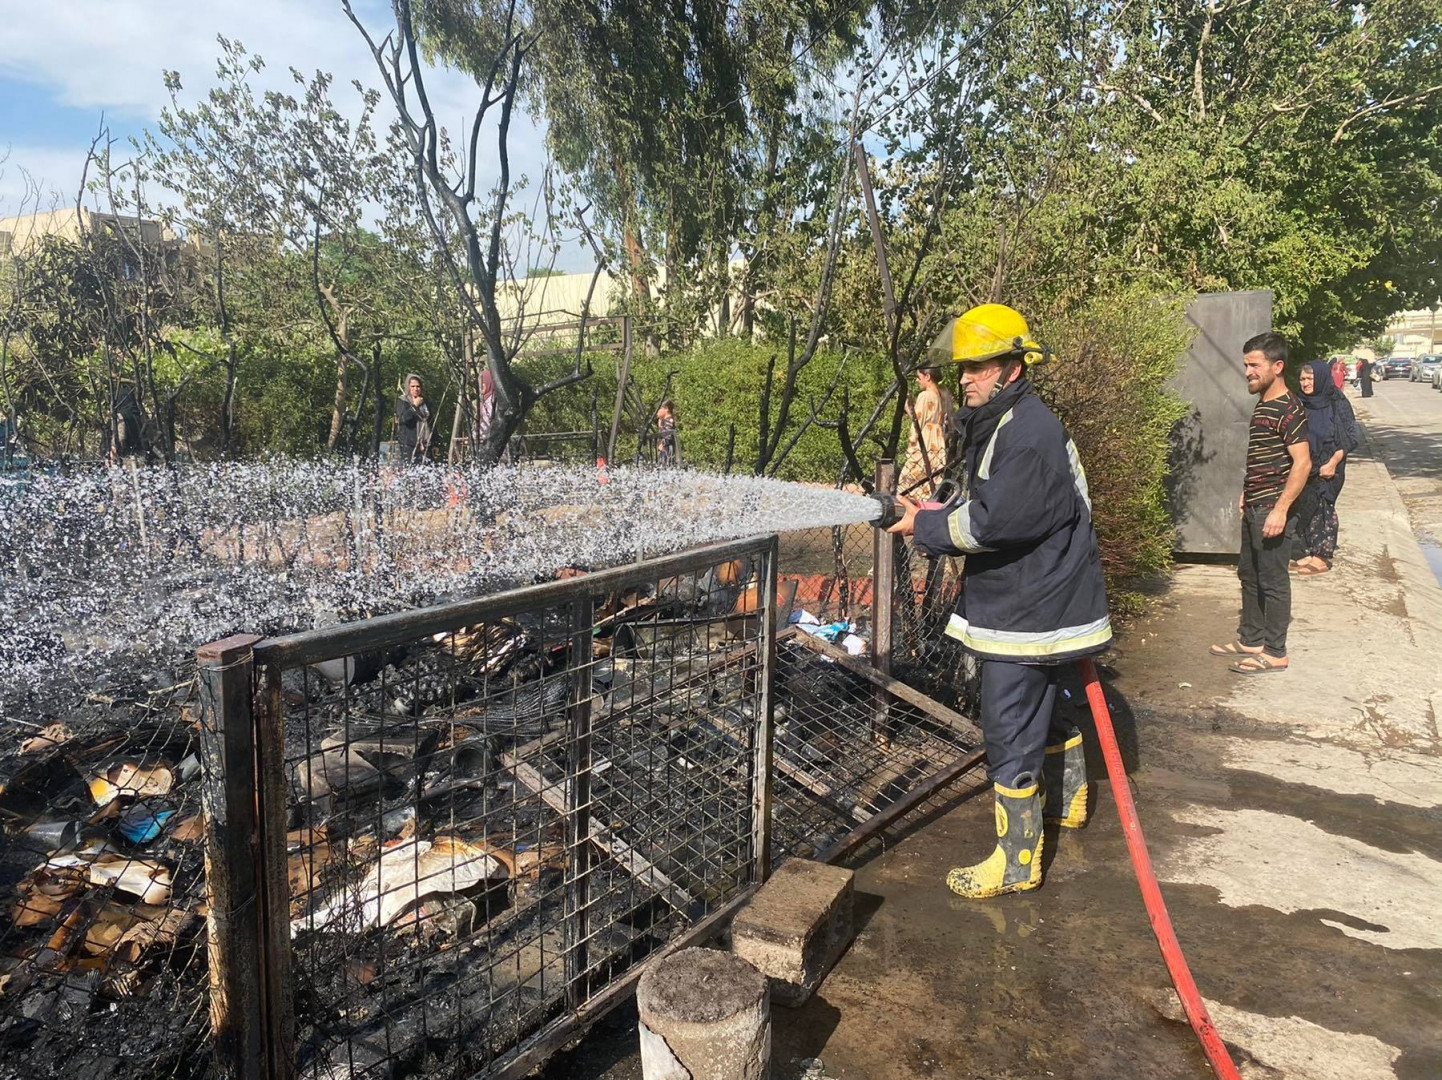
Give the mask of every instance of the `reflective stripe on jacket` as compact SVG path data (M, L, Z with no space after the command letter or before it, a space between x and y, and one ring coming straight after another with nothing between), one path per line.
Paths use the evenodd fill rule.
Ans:
M961 595L946 631L972 653L986 659L1050 663L1102 652L1112 636L1086 477L1073 442L1027 381L1021 379L967 417L963 450L966 467L966 498L945 508L916 514L915 545L927 555L966 555Z

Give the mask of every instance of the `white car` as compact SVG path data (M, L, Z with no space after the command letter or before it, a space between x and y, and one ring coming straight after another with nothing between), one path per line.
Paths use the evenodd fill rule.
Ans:
M1431 385L1434 390L1442 390L1442 366L1438 366L1432 373L1431 381Z
M1408 381L1431 383L1437 370L1442 367L1442 354L1424 354L1413 359Z

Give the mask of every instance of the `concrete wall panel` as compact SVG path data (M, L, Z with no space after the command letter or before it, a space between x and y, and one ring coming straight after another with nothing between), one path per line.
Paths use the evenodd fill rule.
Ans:
M1188 308L1188 317L1199 332L1171 386L1190 404L1190 412L1173 433L1168 494L1177 533L1174 549L1180 554L1235 556L1239 551L1240 516L1237 503L1241 493L1250 416L1254 401L1248 393L1242 371L1242 345L1250 336L1271 328L1272 292L1260 291L1200 294Z

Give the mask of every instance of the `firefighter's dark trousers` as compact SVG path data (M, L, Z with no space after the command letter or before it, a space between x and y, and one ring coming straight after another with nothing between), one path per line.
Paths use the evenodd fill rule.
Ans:
M1014 788L1019 778L1029 773L1033 780L1040 780L1048 737L1053 732L1054 712L1060 667L1055 665L1035 665L983 659L981 666L981 720L989 777L995 783ZM1060 728L1055 733L1063 738Z

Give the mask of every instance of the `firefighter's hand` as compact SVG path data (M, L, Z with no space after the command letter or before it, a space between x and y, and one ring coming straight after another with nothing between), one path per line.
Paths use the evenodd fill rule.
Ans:
M906 536L914 535L915 519L919 506L916 501L907 497L898 495L895 500L903 507L903 513L900 519L886 530L888 533Z
M1270 539L1280 536L1284 533L1286 526L1286 514L1279 508L1273 508L1266 517L1263 527L1263 537Z

